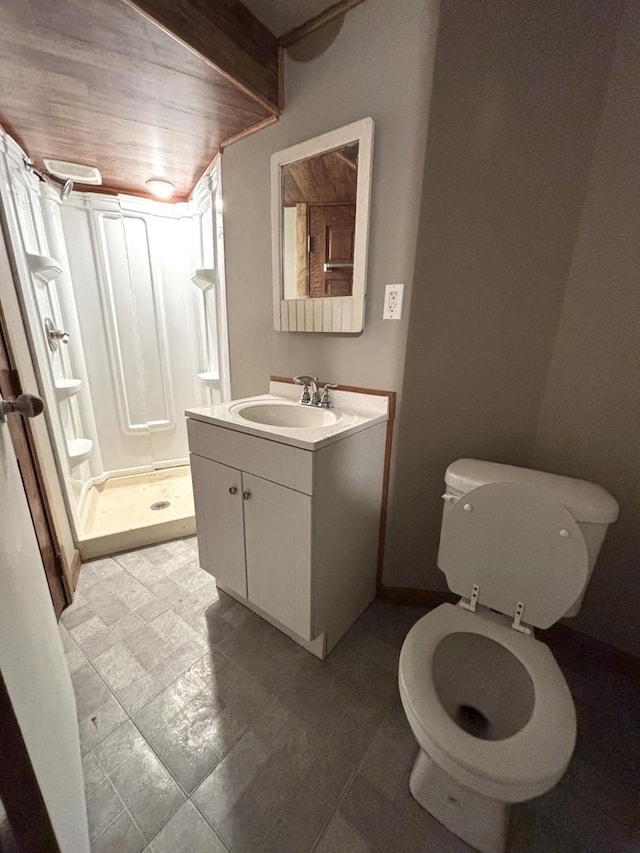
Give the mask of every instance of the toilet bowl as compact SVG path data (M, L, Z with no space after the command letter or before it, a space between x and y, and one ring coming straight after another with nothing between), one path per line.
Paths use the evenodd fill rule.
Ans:
M438 562L451 589L462 596L457 605L443 604L422 618L410 629L402 648L399 665L399 688L404 710L420 749L410 779L410 790L419 803L450 830L483 853L501 853L505 850L509 804L527 800L549 791L564 774L574 750L576 734L575 710L568 686L549 648L533 636L533 627L549 627L581 600L605 533L587 539L580 528L585 524L606 526L617 517L617 502L601 488L581 481L475 460L460 460L447 469L445 507Z

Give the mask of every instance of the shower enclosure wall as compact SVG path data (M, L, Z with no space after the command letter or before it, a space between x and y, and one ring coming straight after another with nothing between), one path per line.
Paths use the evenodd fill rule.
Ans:
M18 275L20 293L68 507L83 558L194 532L184 408L228 400L229 386L219 184L215 172L200 180L189 203L168 204L130 197L75 192L63 203L55 187L40 182L24 168L24 153L11 138L3 134L0 164L0 190Z

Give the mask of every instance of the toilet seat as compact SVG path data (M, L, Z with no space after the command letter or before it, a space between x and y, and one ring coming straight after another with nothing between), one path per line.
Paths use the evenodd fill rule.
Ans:
M478 586L477 602L514 618L519 610L519 621L546 629L567 613L586 585L589 567L589 561L585 540L573 516L563 505L543 491L526 484L499 482L483 485L471 490L453 504L444 514L437 566L446 574L448 587L463 598L471 599L474 586Z
M538 796L553 787L566 770L575 746L576 722L573 700L563 676L551 652L544 643L513 630L507 619L491 613L472 612L451 604L444 604L420 619L409 632L402 647L399 669L400 692L405 711L421 748L444 770L461 784L485 796L506 802L519 802ZM457 632L478 634L495 641L516 657L529 673L534 685L535 699L531 718L515 735L501 740L482 740L466 732L447 714L437 694L432 675L432 658L442 638Z

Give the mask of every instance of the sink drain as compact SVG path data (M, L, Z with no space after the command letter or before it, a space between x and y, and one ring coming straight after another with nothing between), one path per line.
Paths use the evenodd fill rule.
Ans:
M154 503L150 505L151 510L162 510L167 508L171 505L169 501L159 501Z

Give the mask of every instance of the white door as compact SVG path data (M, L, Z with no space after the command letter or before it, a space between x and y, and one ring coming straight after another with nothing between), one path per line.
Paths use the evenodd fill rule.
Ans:
M311 497L252 475L242 473L243 485L248 599L281 623L307 640L311 640Z
M0 667L60 849L64 853L89 853L89 842L75 701L71 682L30 515L7 425L0 423Z
M246 598L247 590L244 545L244 532L242 500L242 476L240 471L191 453L190 459L193 484L197 533L201 567L213 575L220 586Z

